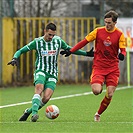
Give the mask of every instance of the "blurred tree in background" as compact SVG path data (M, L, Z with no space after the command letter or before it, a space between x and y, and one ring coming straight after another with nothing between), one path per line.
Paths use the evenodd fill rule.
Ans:
M102 17L104 13L109 10L112 9L117 11L121 17L133 17L133 0L117 0L117 3L116 0L0 0L1 9L0 12L2 16L19 17L53 17L51 16L57 17L61 16L66 17L82 17L80 16L89 17L95 17L99 20L101 15Z
M79 1L77 0L70 1L66 0L1 0L1 11L2 16L19 17L45 17L56 16L60 16L60 15L64 16L65 11L70 5L75 4Z
M113 1L107 0L106 3L109 8L109 9L113 9L117 11L119 13L121 17L133 17L133 0L117 0L117 3L116 0L111 0Z

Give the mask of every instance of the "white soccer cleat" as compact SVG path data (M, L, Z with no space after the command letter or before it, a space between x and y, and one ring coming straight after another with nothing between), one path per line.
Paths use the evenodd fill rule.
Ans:
M100 115L96 112L95 116L94 117L94 121L96 122L100 122Z

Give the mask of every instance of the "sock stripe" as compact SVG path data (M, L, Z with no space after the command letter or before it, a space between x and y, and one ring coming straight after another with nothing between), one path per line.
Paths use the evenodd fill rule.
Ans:
M32 97L32 101L34 99L39 99L41 102L41 98L39 94L34 94L33 99Z

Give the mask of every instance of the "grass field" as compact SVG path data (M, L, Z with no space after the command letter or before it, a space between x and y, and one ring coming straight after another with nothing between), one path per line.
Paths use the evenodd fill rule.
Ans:
M55 92L51 100L46 105L54 104L58 106L60 110L60 114L58 118L54 120L50 120L46 118L44 113L46 106L39 111L39 118L36 123L30 122L30 116L26 122L19 122L18 120L21 115L26 108L31 107L31 101L33 94L34 90L34 86L28 87L23 87L5 88L7 89L1 88L0 91L0 132L3 133L45 133L43 132L52 133L67 133L65 132L73 133L77 132L81 133L83 132L90 133L94 132L101 133L109 133L122 132L129 133L133 132L133 104L132 91L133 87L129 88L122 88L122 86L117 87L119 88L115 93L112 101L110 105L106 111L105 111L101 117L101 122L94 122L93 117L98 108L101 101L105 94L105 86L102 95L94 96L91 92L89 85L57 85Z

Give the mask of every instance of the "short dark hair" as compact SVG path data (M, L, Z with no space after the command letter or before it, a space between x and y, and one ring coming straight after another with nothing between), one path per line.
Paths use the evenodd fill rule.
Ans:
M107 18L112 18L112 21L115 22L116 22L118 17L118 13L114 12L116 11L111 10L109 11L104 15L104 19Z
M51 22L47 24L46 27L46 31L50 29L54 31L56 31L56 25L53 23Z

